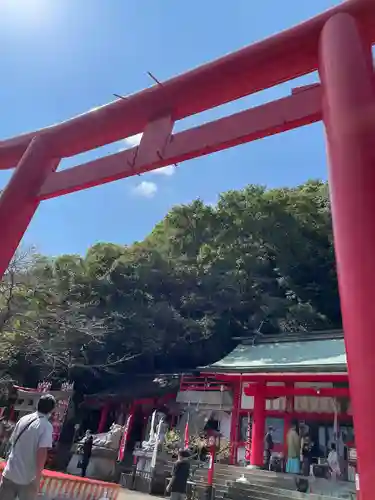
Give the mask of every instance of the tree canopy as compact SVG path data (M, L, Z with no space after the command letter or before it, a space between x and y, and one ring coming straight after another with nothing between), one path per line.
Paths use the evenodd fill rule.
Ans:
M84 257L77 255L62 255L54 259L29 251L19 251L0 287L0 367L3 373L29 386L42 377L73 379L87 391L110 385L119 377L139 373L163 373L187 370L214 362L229 352L242 337L336 328L341 327L341 320L332 237L330 205L327 184L317 181L310 181L296 188L270 189L255 185L222 194L215 206L206 205L200 200L174 207L144 240L129 246L101 243L92 246Z

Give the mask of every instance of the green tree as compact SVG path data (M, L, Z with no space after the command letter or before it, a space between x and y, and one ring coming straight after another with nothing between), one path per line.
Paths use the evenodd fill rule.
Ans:
M92 246L85 256L65 255L52 259L32 254L16 265L16 260L1 284L0 303L0 332L1 336L0 369L18 380L36 380L41 377L72 378L87 391L110 385L124 374L126 382L136 373L161 373L187 370L216 361L232 349L241 337L341 327L341 320L334 258L330 208L327 184L311 180L297 188L269 189L251 184L242 190L223 193L215 207L205 205L201 200L173 208L145 239L130 246L101 243Z

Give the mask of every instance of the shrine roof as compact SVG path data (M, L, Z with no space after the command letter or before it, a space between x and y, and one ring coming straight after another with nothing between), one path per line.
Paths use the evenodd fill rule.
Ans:
M255 343L240 344L229 354L219 361L201 369L202 371L223 372L264 372L304 372L308 371L319 372L347 372L347 366L346 352L343 336L333 338L321 338L317 337L291 340L285 339L277 341L267 341Z
M167 374L165 375L149 375L128 377L127 381L122 380L116 385L107 390L92 394L86 395L84 399L84 405L93 406L99 405L104 401L120 401L123 403L138 399L146 398L161 397L166 394L177 392L180 384L180 374Z

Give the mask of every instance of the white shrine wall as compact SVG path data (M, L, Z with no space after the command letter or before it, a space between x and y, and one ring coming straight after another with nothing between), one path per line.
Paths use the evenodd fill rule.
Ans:
M294 411L297 413L329 413L333 414L335 411L335 403L333 398L327 397L295 396L294 399ZM282 397L266 401L266 410L285 412L286 410L286 397ZM247 396L244 391L252 383L243 383L242 387L241 404L241 410L253 410L254 406L254 396ZM328 382L297 382L294 384L296 388L313 388L317 389L324 388L333 388L333 384ZM285 384L281 382L269 382L266 386L285 386Z

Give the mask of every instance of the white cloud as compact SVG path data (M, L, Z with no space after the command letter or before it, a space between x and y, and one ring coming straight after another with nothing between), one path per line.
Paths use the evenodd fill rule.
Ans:
M141 140L143 134L141 133L131 136L123 140L120 149L120 151L134 147L138 146Z
M167 176L171 176L174 175L176 168L174 165L167 165L169 166L162 167L154 170L149 173Z
M127 138L123 140L120 148L119 151L122 151L139 145L143 134L141 133L140 133L133 136ZM165 176L170 176L174 175L176 168L174 165L167 165L169 166L162 167L151 171L150 173L152 173Z
M158 189L157 185L153 182L145 181L143 181L137 185L134 189L134 193L139 196L141 196L147 198L152 198L156 193Z

